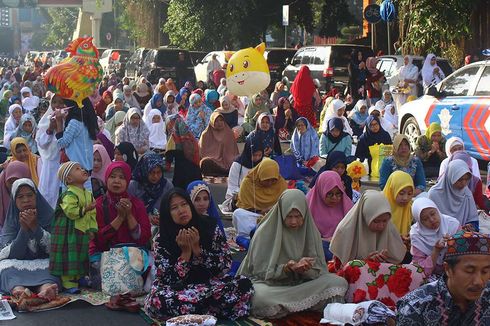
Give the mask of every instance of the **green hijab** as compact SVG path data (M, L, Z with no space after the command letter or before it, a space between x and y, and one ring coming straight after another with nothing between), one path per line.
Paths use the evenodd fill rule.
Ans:
M253 124L254 127L256 122L254 118L257 112L270 114L270 110L265 106L264 100L260 105L256 105L255 102L257 98L261 98L260 94L258 93L254 95L253 95L251 100L247 107L246 114L246 122Z
M267 214L257 229L251 242L249 250L237 273L249 277L255 282L264 282L270 284L292 285L301 283L307 280L316 279L327 271L321 237L310 213L304 193L296 189L291 189L283 192L277 203ZM312 269L302 275L293 274L284 279L283 267L290 260L298 261L304 257L316 258ZM302 215L304 219L303 225L297 229L289 229L283 222L292 209L297 209Z

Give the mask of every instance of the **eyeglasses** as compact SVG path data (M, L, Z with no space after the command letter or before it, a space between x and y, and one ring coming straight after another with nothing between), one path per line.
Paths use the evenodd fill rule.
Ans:
M329 191L326 195L327 198L332 199L335 197L337 198L341 198L343 197L343 193L341 192L334 193L330 192Z

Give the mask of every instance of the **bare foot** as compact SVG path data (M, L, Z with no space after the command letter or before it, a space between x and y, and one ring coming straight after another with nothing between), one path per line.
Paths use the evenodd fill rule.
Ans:
M26 288L21 286L15 286L11 291L12 296L16 298L19 298L24 292Z
M58 293L58 288L57 284L52 284L48 283L43 285L39 288L39 291L38 296L49 301L55 299Z

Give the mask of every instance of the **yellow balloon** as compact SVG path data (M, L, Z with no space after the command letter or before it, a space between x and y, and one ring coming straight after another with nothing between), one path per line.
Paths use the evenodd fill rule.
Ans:
M226 75L227 87L232 94L239 96L246 96L258 93L266 88L270 82L270 75L267 62L264 57L265 43L261 43L257 47L242 49L233 54L230 59L227 66Z

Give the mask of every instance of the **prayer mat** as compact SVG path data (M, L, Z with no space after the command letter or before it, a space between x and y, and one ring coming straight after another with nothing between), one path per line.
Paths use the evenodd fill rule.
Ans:
M328 325L326 324L320 324L320 320L324 317L322 312L307 311L303 311L289 315L283 318L271 321L273 326L311 326Z
M250 317L246 318L242 318L238 320L234 321L229 320L221 321L217 322L216 326L272 326L275 324L261 320ZM155 326L165 326L165 322L152 319L141 310L139 314L145 321L148 325Z

